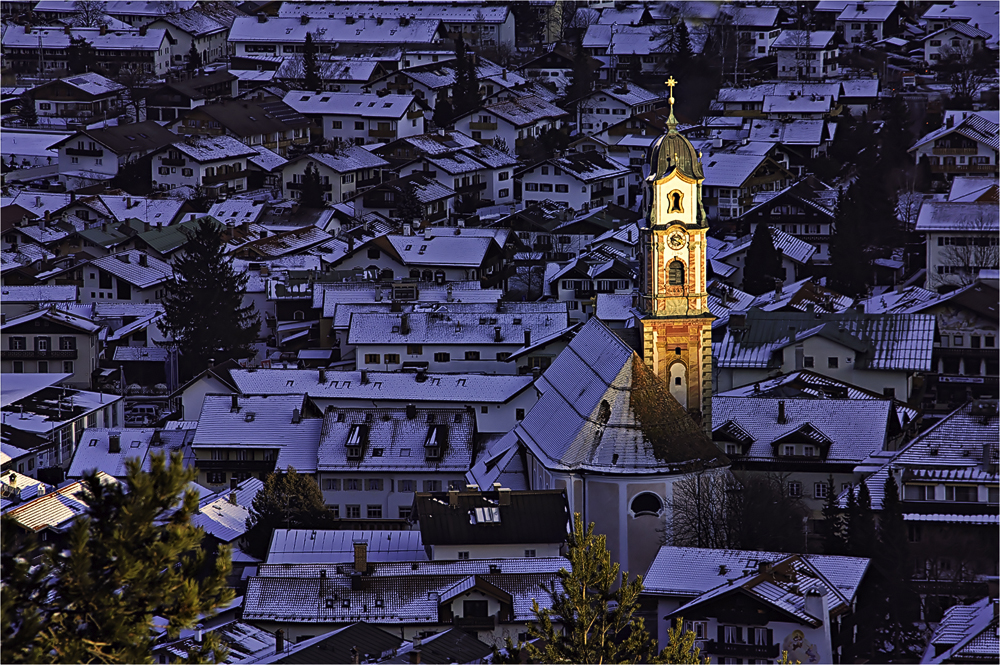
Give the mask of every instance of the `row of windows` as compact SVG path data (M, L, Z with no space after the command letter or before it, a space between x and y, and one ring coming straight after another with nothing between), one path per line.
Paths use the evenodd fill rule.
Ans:
M1000 245L1000 238L993 234L984 234L979 236L959 236L955 237L939 236L937 239L937 246L995 246Z
M25 373L25 366L24 361L12 361L12 373L20 374L21 373ZM50 369L49 361L38 361L36 373L49 373ZM74 373L75 370L73 361L62 361L62 373Z
M45 336L35 336L34 343L35 350L42 351L47 351L52 349L52 341L51 337ZM8 348L11 350L26 350L26 337L20 336L11 336L8 341ZM69 336L58 337L60 350L75 350L77 347L77 341L75 337Z
M399 364L401 361L399 354L389 353L384 354L364 354L364 362L367 364ZM482 357L481 351L465 351L463 360L470 361L489 360ZM450 362L452 358L450 353L446 352L437 352L433 357L435 362ZM422 345L408 345L407 349L407 353L411 355L418 355L422 354ZM496 353L495 361L500 362L506 362L509 358L511 354L507 352Z
M385 486L384 479L378 478L361 479L349 478L342 479L336 478L324 478L322 487L324 491L383 491ZM395 491L405 493L417 492L418 480L402 479L395 482ZM422 491L427 492L441 491L442 485L442 480L423 480L422 485ZM463 480L449 480L447 486L449 490L459 490L463 488Z
M970 485L945 485L944 501L974 503L979 501L978 487ZM904 499L908 501L935 501L935 485L918 485L906 484L904 488ZM993 504L1000 502L1000 488L989 487L987 501Z

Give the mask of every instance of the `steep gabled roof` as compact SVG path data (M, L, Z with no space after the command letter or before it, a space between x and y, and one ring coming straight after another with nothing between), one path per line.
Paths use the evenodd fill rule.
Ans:
M551 469L593 471L615 474L661 474L688 468L724 466L730 463L670 393L666 385L647 368L635 352L598 320L591 318L535 384L542 397L513 432L542 464Z

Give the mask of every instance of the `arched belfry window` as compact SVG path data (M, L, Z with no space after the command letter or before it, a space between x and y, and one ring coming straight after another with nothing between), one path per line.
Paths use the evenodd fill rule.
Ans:
M668 211L671 213L683 213L683 193L678 190L674 190L668 194Z
M684 266L682 262L675 260L670 263L668 269L668 286L684 286Z
M631 512L635 515L659 515L663 509L663 502L657 495L649 492L645 492L635 496L630 505Z

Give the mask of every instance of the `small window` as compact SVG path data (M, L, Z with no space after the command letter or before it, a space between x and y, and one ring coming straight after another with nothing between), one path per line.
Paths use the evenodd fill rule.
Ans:
M458 559L461 560L469 560L470 558L470 552L468 551L460 551L456 554L458 554Z
M365 354L364 358L366 364L380 364L381 361L380 354Z
M532 558L536 557L536 550L534 549L528 549L524 550L524 556L527 558Z
M828 368L839 368L839 357L828 357Z
M814 484L814 498L821 499L826 499L828 495L829 485L826 483L818 482Z
M784 445L783 448L783 456L795 456L795 445Z
M465 360L469 361L473 361L480 360L480 351L465 351Z
M380 259L380 250L375 248L371 248L367 250L367 257L370 259Z
M422 355L422 345L414 345L410 344L412 345L407 345L407 349L406 353L409 355Z
M366 517L370 519L382 519L382 505L378 504L368 504L367 507L367 513Z
M804 368L814 368L815 364L814 363L814 357L810 356L805 356L803 359L803 364Z
M434 362L450 362L450 353L444 352L434 353Z
M793 497L797 497L801 496L802 492L802 486L800 482L789 482L788 485L788 489L789 495Z
M384 354L384 360L385 364L400 364L400 358L399 354L392 354L386 353L388 354Z
M360 505L346 505L346 519L360 519L361 515Z
M959 347L964 345L964 335L953 335L953 342L954 346Z
M524 419L525 413L525 409L523 408L517 408L515 411L515 416L517 421L520 421Z

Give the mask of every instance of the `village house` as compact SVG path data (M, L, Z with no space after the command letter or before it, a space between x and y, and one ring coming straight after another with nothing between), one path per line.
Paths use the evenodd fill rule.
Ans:
M329 203L344 201L352 197L358 192L377 185L381 183L383 170L389 163L375 154L356 145L347 145L341 147L332 153L310 153L289 161L282 171L283 180L282 184L286 198L295 200L301 197L305 171L311 166L319 173L323 197Z
M257 102L232 100L199 106L185 113L179 118L168 123L167 128L183 136L230 136L249 146L262 146L285 158L290 146L307 144L310 139L310 121L281 101L263 101Z
M779 191L785 188L795 177L768 153L773 152L769 149L760 154L761 150L707 151L703 159L704 182L702 203L709 218L724 219L738 217L754 205L754 195L758 192Z
M732 25L737 34L736 45L739 50L739 56L748 60L767 57L771 54L771 46L781 33L781 27L785 14L781 8L770 6L727 6L722 7L719 18Z
M899 32L899 3L893 0L888 1L848 2L843 11L836 17L836 27L842 32L844 40L851 45L856 45L878 41L891 36Z
M595 151L584 153L571 153L540 162L518 173L522 186L522 199L526 202L549 200L561 203L577 211L585 211L612 203L622 206L628 206L628 180L631 172L628 165L620 163Z
M924 36L921 40L923 48L923 60L929 66L934 66L946 60L952 55L959 56L963 53L968 53L986 48L986 43L993 39L990 33L962 22L954 22L948 26L932 32Z
M59 150L59 179L70 189L94 184L115 177L123 167L139 168L135 163L150 153L177 140L176 135L152 121L105 127L97 129L84 129L50 146Z
M192 9L198 4L196 0L172 0L170 4L165 5L159 2L151 1L119 0L110 0L102 4L102 9L108 16L121 21L133 27L140 27L172 11L181 12ZM77 11L72 5L67 5L61 0L41 0L34 5L34 11L44 17L59 20L72 18Z
M823 31L783 30L771 45L771 50L777 54L778 79L815 80L822 80L840 77L837 61L840 50L837 43L837 37L833 31Z
M124 87L114 81L94 72L67 77L39 85L25 93L34 101L37 115L85 120L92 119L102 119L122 109Z
M739 220L743 229L748 229L751 237L760 223L768 224L773 232L780 231L812 245L816 250L809 260L813 265L828 265L830 244L832 237L837 191L813 177L808 177L796 182L775 195L745 211Z
M975 113L957 117L953 114L946 118L944 125L917 140L909 150L917 163L926 158L929 162L931 174L941 174L946 178L950 176L977 174L997 174L999 168L1000 132L997 124Z
M454 123L455 129L468 135L479 142L496 145L501 144L509 150L520 152L528 146L531 141L541 136L543 132L559 130L563 125L568 114L560 108L535 96L526 96L507 102L487 105L458 117Z
M456 192L444 182L421 171L416 171L409 176L395 179L376 184L356 194L354 198L355 214L377 212L389 219L398 218L400 202L412 190L422 210L421 216L413 220L415 225L439 223L449 218L454 211Z
M160 121L172 121L195 107L202 106L216 100L233 97L238 93L238 78L228 71L218 70L209 73L182 78L169 77L163 85L155 86L145 98L146 119Z
M148 29L165 29L170 41L170 62L172 67L188 66L192 45L199 55L202 66L218 61L228 55L228 41L229 30L234 20L240 16L246 16L236 6L225 3L212 3L204 6L168 14L147 24Z
M971 282L983 269L996 269L998 265L998 241L997 232L1000 227L996 202L968 202L924 201L916 220L915 231L924 234L926 249L926 286L932 290L945 291Z
M577 101L577 123L581 130L603 130L627 117L631 117L652 110L663 98L634 84L624 83L614 87L602 88L591 93Z
M557 301L566 303L569 309L571 322L585 322L595 311L596 298L601 294L631 294L637 285L635 272L628 255L611 250L605 249L580 254L548 277L551 294ZM638 243L638 230L633 231L634 242Z
M299 113L311 119L318 133L328 141L359 144L383 143L404 137L424 134L423 112L416 102L414 95L384 95L292 90L285 95L284 103Z
M792 283L807 276L810 271L812 259L817 249L811 244L771 226L769 230L772 244L781 254L781 273L780 278L782 282ZM745 278L744 272L746 257L753 239L753 235L746 235L738 238L728 238L723 241L713 238L709 240L707 253L715 268L722 264L730 266L736 270L727 273L723 279L735 286L741 285Z
M219 196L246 191L249 168L248 158L257 155L256 150L229 136L222 135L207 138L192 137L174 143L152 153L152 182L155 188L167 190L183 187L201 188L205 192Z
M452 57L446 60L417 65L389 73L371 83L370 92L404 95L411 94L420 100L424 107L434 109L442 94L443 98L452 99L454 94L454 86L457 79L457 61ZM526 90L528 81L521 76L474 54L475 61L475 73L482 99L490 103L506 102L517 98Z
M2 43L6 59L13 71L24 74L47 74L69 69L70 47L71 39L84 39L93 46L96 59L94 65L113 75L123 67L135 67L155 77L166 75L170 64L170 43L165 30L145 28L109 30L106 25L92 28L64 26L48 26L40 27L12 25L3 32Z
M5 320L0 329L2 333L2 362L0 368L4 374L35 374L60 373L66 376L62 380L65 385L76 388L86 388L92 385L92 373L97 367L103 344L99 338L102 327L91 320L52 306Z

